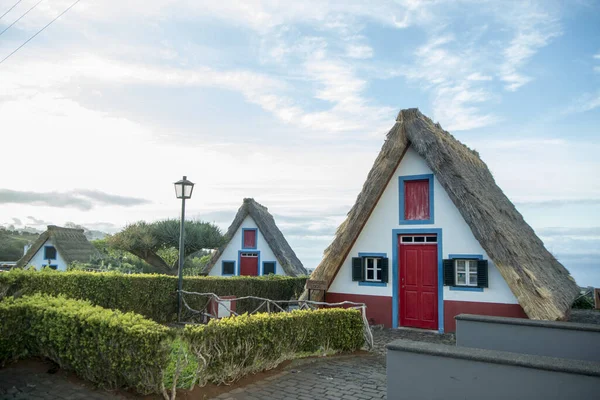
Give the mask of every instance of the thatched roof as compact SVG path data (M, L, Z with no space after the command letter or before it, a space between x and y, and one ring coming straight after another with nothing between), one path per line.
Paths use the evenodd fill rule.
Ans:
M268 211L268 209L251 198L245 198L225 236L225 244L218 249L213 255L203 272L209 273L247 216L251 216L276 257L279 264L289 276L307 275L307 272L298 258L277 226L272 215Z
M532 319L556 320L564 318L578 292L578 287L569 273L544 246L542 242L508 198L496 184L491 173L476 151L471 150L416 109L407 109L400 112L365 182L356 202L339 228L331 245L325 250L322 261L312 274L311 279L327 281L330 285L388 184L409 146L413 148L426 162L469 226L474 235L502 275L525 312Z
M84 234L84 229L79 229L65 228L53 225L49 225L46 231L40 235L27 252L17 263L16 268L25 267L47 240L50 240L60 255L65 261L68 264L74 261L83 262L89 262L94 257L98 257L99 253L96 249L87 239Z

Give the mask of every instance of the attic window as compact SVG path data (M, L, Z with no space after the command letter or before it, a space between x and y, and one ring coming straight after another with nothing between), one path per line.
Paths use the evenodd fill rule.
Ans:
M399 178L400 224L430 224L434 223L433 213L434 209L433 205L434 201L433 190L433 174L422 175L402 176Z
M57 256L57 252L55 247L53 246L45 246L44 249L44 260L55 260Z
M246 229L245 227L242 231L242 248L245 249L256 249L257 247L257 230L256 228L252 228Z

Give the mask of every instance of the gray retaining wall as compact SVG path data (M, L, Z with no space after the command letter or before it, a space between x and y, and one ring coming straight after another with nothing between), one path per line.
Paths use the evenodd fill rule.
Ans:
M572 359L600 362L600 325L595 325L548 321L541 321L524 319L461 314L455 317L456 321L456 345L462 347L472 347L476 348Z
M491 350L461 347L402 340L397 340L387 345L387 379L389 400L449 400L488 399L492 400L583 399L597 398L600 393L600 364L588 361L582 361L534 355L520 354Z

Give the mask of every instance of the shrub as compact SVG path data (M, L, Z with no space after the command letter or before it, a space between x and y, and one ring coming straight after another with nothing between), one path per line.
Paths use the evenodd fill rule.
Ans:
M170 344L173 335L170 329L133 313L124 313L93 306L91 302L37 294L16 299L8 297L0 303L0 359L2 363L21 356L25 353L47 357L66 369L71 370L84 379L109 387L127 387L134 388L141 393L160 392L164 370L169 360Z
M198 382L202 385L207 382L218 383L228 383L248 374L275 367L284 360L295 358L300 354L322 351L351 351L359 349L364 344L363 333L364 328L360 312L352 309L324 309L315 311L294 311L287 313L244 315L212 321L206 325L186 326L183 336L189 343L192 351L202 361L198 373Z
M43 273L15 269L7 273L0 274L0 292L9 295L26 295L36 293L42 293L55 296L61 294L70 298L88 300L94 304L105 308L116 309L126 312L132 311L162 323L172 322L176 320L177 297L177 276L146 274L122 274L114 272L95 272L73 271L64 272L52 271ZM232 295L239 297L251 295L274 300L286 300L299 296L303 289L307 277L294 277L270 276L266 277L184 277L184 290L203 293L208 292L223 296ZM237 312L253 311L257 305L257 301L245 300L236 303ZM195 309L203 308L208 299L195 296L185 296L188 303Z

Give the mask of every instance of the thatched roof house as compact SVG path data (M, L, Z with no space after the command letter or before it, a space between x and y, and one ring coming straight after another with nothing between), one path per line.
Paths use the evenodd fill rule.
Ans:
M82 262L90 262L91 258L99 257L99 253L96 249L87 239L83 229L79 229L65 228L53 225L49 225L44 233L43 232L17 263L16 268L26 267L32 265L39 269L43 266L50 266L55 269L60 270L67 270L67 265L75 261Z
M212 275L266 275L270 273L291 276L307 275L307 273L302 264L278 227L268 209L251 198L245 198L225 236L225 244L214 253L203 272ZM221 268L214 268L216 264Z
M437 237L440 268L437 273L446 277L439 276L441 290L438 298L440 314L448 313L448 303L464 301L460 306L479 301L474 293L455 292L450 282L459 282L469 287L469 256L457 264L440 258L454 259L450 253L465 253L465 246L485 254L477 259L489 258L490 273L485 272L485 282L477 286L455 289L481 289L483 296L496 290L495 297L481 298L482 304L500 298L499 303L517 302L528 317L534 319L558 320L564 318L578 292L577 286L569 273L544 246L542 242L496 183L491 173L476 151L470 149L414 108L400 111L354 205L337 231L333 242L326 248L321 262L312 274L311 279L328 281L330 291L340 294L327 299L338 300L358 291L358 287L350 285L350 271L342 273L341 269L354 267L358 275L361 261L355 256L357 251L373 250L360 247L366 239L364 229L368 228L370 237L377 233L368 221L375 217L381 226L391 219L397 222L390 228L420 227L411 231ZM401 247L414 239L408 239L401 243L397 236L412 233L402 229L393 229L394 236L391 242L386 238L382 249L394 254L394 271L389 272L392 289L388 292L368 292L373 296L396 296L394 302L400 301L400 310L393 311L402 314L404 281L400 283L397 268L402 273ZM414 213L409 208L408 190L415 199L423 198L424 205L416 205ZM388 211L376 210L384 202L396 202L395 208ZM384 266L382 285L387 283L387 258L383 257L379 264ZM464 239L457 239L458 231L463 224L458 215L466 222ZM472 286L477 278L475 264L471 264ZM412 174L432 174L431 179L424 175L405 176L407 170ZM453 212L457 217L451 222L445 222ZM507 285L511 292L502 295L503 286ZM411 179L420 186L406 186ZM497 270L504 280L494 279ZM400 215L391 216L398 213L397 201L400 201ZM379 217L387 212L387 220ZM473 236L478 243L470 244ZM467 279L463 270L467 264Z

